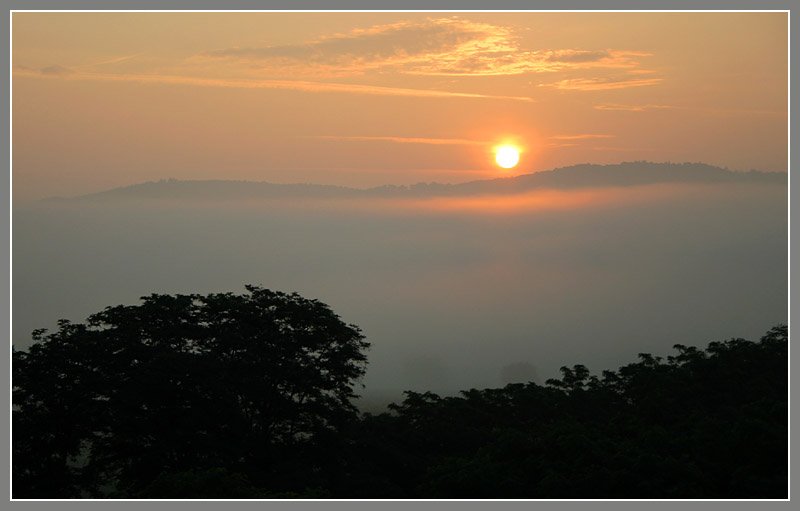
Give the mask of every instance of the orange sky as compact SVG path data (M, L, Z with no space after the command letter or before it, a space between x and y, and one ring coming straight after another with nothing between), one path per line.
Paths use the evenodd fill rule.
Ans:
M607 163L636 160L700 161L733 169L787 171L787 13L419 13L14 13L12 30L13 102L13 191L15 199L78 194L155 179L233 179L337 184L361 187L426 181L457 182L528 172L579 163ZM525 149L519 166L510 173L495 166L490 148L507 139Z

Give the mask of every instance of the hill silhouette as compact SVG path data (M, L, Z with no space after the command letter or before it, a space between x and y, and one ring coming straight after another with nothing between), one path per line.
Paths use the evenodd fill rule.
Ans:
M639 161L608 165L581 164L511 177L472 181L458 184L422 183L411 185L387 185L364 189L318 184L281 184L266 182L223 180L186 180L168 179L137 184L71 198L55 197L48 200L186 199L207 200L301 198L363 198L398 197L411 198L420 197L513 194L540 189L574 189L596 187L619 187L666 183L787 183L787 173L750 171L737 172L701 163L658 163Z

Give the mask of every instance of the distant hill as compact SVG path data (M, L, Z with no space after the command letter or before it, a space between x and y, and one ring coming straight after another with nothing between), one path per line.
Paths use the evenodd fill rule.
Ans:
M264 182L221 180L186 180L167 179L158 181L152 181L66 199L61 197L47 200L93 200L116 199L240 199L261 198L266 199L292 197L342 197L362 194L364 190L328 185L302 184L279 184Z
M418 195L434 196L439 195L465 195L519 193L535 189L559 189L631 186L661 183L761 182L786 183L788 174L752 171L748 172L736 172L700 163L679 163L625 162L611 165L584 164L565 167L507 178L475 181L452 185L435 183L407 186L387 186L370 189L366 191L373 194Z
M408 186L388 185L365 189L313 184L280 184L265 182L214 180L178 180L172 179L147 182L67 199L58 197L49 200L159 199L262 199L297 198L411 197L455 196L493 194L514 194L536 189L563 189L631 186L662 183L731 183L736 182L787 183L787 174L752 171L736 172L700 163L680 163L625 162L611 165L583 164L511 177L475 181L457 184L421 183Z

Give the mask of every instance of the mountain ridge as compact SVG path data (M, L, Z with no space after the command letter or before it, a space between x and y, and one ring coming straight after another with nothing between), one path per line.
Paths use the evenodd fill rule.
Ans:
M145 182L72 197L50 197L44 201L71 201L136 198L147 199L256 199L299 198L422 197L495 194L512 194L538 189L569 189L595 187L618 187L665 183L730 183L737 182L786 183L788 173L758 171L738 172L702 163L662 163L638 161L615 164L580 164L514 176L480 180L451 184L422 182L410 185L385 185L363 189L334 185L303 183L282 184L263 181L229 180L188 180L166 179Z

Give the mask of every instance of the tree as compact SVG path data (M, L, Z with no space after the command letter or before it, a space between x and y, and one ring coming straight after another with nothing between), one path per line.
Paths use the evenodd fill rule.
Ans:
M358 416L352 401L355 383L365 373L367 343L357 326L345 324L328 306L318 301L248 285L246 294L172 295L151 294L138 305L110 307L89 317L84 325L61 320L57 332L36 331L30 350L13 352L14 452L14 497L64 497L109 495L136 496L158 479L189 471L225 469L226 473L257 474L258 484L280 486L292 470L315 471L317 446Z
M596 377L583 365L561 368L562 377L541 386L533 382L508 385L504 388L463 391L459 396L440 397L435 394L408 392L402 403L390 406L390 413L362 418L347 483L334 497L401 498L587 498L786 498L788 478L788 329L778 325L757 342L735 339L710 343L706 349L675 345L678 354L664 358L644 353L635 362Z

